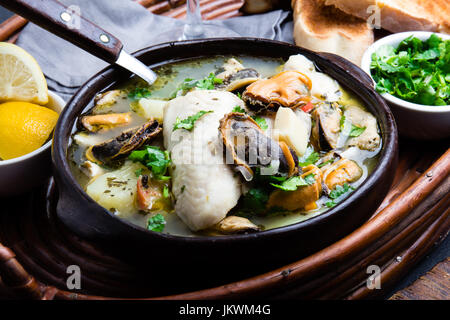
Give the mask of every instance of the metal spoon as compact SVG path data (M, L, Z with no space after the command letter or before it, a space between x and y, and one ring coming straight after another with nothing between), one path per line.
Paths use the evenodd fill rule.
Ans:
M144 64L123 50L123 45L120 40L102 29L90 21L82 17L56 0L0 0L0 5L12 11L54 34L66 40L105 61L112 64L114 63L134 73L146 81L150 84L154 83L157 78L156 74Z

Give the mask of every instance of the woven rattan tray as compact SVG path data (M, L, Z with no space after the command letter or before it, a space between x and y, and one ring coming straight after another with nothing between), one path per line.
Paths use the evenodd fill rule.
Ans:
M430 143L401 140L399 164L391 190L377 211L368 222L343 239L316 253L279 269L245 279L234 279L231 284L211 282L196 288L180 288L175 285L162 289L153 287L137 266L127 264L108 255L95 245L80 239L62 226L54 215L55 191L53 180L25 195L4 200L0 220L0 297L15 297L39 299L93 299L138 298L203 299L255 297L336 299L341 298L353 299L374 298L383 295L434 246L443 240L449 231L450 152L448 141ZM241 0L206 0L201 4L205 19L227 18L240 15ZM185 16L184 1L141 0L140 3L152 12L178 18ZM14 42L26 21L15 15L0 26L0 40ZM67 269L68 265L78 265L82 270L82 290L66 291ZM381 290L369 290L367 267L375 264L381 268Z

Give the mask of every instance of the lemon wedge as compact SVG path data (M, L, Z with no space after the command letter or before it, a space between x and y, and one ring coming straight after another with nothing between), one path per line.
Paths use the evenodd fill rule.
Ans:
M48 101L48 92L46 80L36 60L31 55L21 48L13 44L4 42L0 42L0 101L12 101L10 100L25 101L45 105Z
M6 160L22 156L31 152L39 148L47 141L55 126L59 115L53 110L34 104L26 102L7 102L0 105L0 158Z

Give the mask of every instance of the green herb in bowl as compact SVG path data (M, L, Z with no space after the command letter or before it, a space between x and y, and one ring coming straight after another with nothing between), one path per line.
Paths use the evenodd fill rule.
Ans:
M376 88L379 93L388 93L404 100L418 104L435 106L450 105L450 40L442 40L439 36L432 34L427 40L423 41L413 36L404 39L396 48L390 45L381 46L376 52L372 54L372 59L370 67L372 76L376 83Z

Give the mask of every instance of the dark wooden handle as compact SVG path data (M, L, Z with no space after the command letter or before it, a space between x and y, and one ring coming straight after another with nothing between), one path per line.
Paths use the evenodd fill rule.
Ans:
M76 7L67 7L55 0L0 0L0 4L4 7L12 11L54 34L68 41L90 53L110 63L114 63L117 59L123 45L121 41L91 22L82 17L82 8Z

